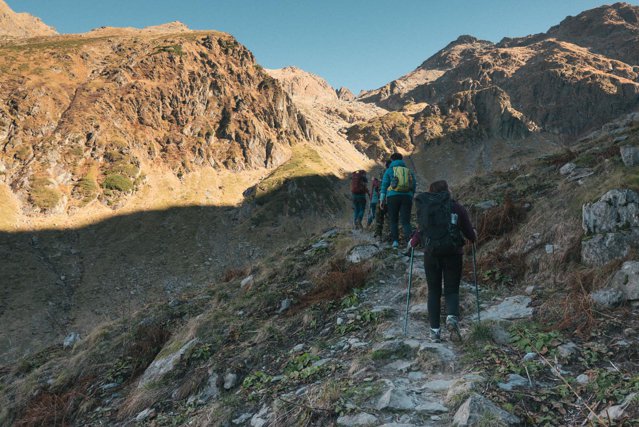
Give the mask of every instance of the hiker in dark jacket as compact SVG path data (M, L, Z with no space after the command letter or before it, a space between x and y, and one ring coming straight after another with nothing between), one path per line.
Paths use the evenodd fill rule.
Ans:
M465 208L452 198L446 181L436 181L431 184L428 196L432 196L432 200L442 200L449 204L450 220L445 219L439 230L427 230L427 226L423 224L424 213L419 211L428 209L422 200L428 200L420 194L416 199L419 221L421 240L425 248L424 265L428 288L428 299L427 303L431 330L431 338L436 341L440 340L440 323L442 284L447 316L446 321L447 328L451 334L461 339L459 327L459 290L462 272L464 238L472 242L476 242L476 235L467 212ZM439 242L447 241L452 242L448 249L436 246L435 239ZM458 235L447 240L449 233ZM411 246L415 244L411 239Z
M354 229L362 229L362 222L366 207L366 200L367 194L370 198L367 187L368 180L366 175L366 171L360 170L352 174L351 188L353 211L353 223Z
M375 218L376 224L374 236L382 240L382 238L384 227L384 222L387 212L386 207L381 204L378 199L378 202L376 207ZM381 193L381 182L386 171L391 164L391 160L386 160L384 168L380 175L380 195Z
M410 239L412 231L410 220L413 196L416 190L416 179L413 171L407 168L402 155L398 153L394 153L391 157L392 162L384 174L382 182L380 198L380 203L387 207L393 248L399 247L399 228L398 223L401 222L406 242Z

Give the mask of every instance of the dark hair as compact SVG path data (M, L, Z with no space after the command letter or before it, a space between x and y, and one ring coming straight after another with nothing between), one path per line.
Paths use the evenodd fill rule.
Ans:
M402 154L396 152L392 154L390 158L392 162L393 161L398 160L403 160L403 158Z
M429 192L433 193L437 193L444 192L449 190L448 186L447 181L443 180L432 182L429 188Z
M393 160L387 160L385 163L385 168L387 169L390 165L392 161Z

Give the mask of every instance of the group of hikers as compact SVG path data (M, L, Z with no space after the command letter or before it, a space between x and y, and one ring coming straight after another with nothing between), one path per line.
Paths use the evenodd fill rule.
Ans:
M432 339L438 342L441 338L441 298L443 293L446 312L446 326L453 338L461 338L459 326L459 291L462 273L463 257L463 248L466 240L475 243L477 236L466 209L454 199L446 181L441 180L431 183L428 191L417 194L417 184L414 170L408 168L401 153L394 153L386 163L380 177L373 177L369 191L366 171L360 170L352 173L351 188L353 207L353 225L355 229L364 229L362 224L368 199L370 199L370 208L366 226L371 227L375 220L374 234L380 241L384 240L383 234L384 224L387 219L390 232L390 240L393 249L399 248L399 227L401 223L404 238L411 252L417 246L424 247L424 265L428 290L428 298L427 302ZM418 227L414 232L411 223L412 204L415 204Z

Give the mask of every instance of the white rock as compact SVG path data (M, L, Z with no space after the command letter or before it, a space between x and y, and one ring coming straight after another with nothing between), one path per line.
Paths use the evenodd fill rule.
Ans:
M639 261L626 261L618 272L614 275L611 285L620 290L623 294L625 299L631 301L639 300Z
M584 385L588 383L590 380L589 376L586 374L579 374L581 375L577 376L576 381L580 384Z
M369 244L359 245L352 248L347 256L347 260L352 263L356 264L370 259L377 255L381 250L377 245Z
M414 410L416 406L414 401L404 391L399 389L391 388L382 395L378 401L377 406L377 410L394 410L401 411Z
M575 355L578 351L578 346L573 342L568 342L557 347L557 350L559 354L562 358L567 359Z
M237 383L237 374L233 373L227 373L224 378L224 384L223 386L225 390L229 390L233 388Z
M627 408L635 399L639 398L639 393L630 393L624 400L621 404L612 406L607 408L600 412L599 417L605 420L616 421L622 418Z
M253 414L247 413L245 413L243 414L237 418L232 420L232 423L236 425L240 425L252 418Z
M624 146L620 148L620 152L624 165L628 167L639 165L639 147L631 146Z
M373 415L363 412L356 415L350 415L340 416L337 420L337 425L345 427L362 426L372 426L378 423L378 419Z
M601 308L610 308L615 307L621 304L624 300L624 295L622 291L616 288L604 288L591 293L590 296L593 301L595 305Z
M252 286L254 283L254 277L253 275L249 275L241 281L240 285L242 289Z
M151 408L147 408L139 413L135 418L136 422L141 422L147 419L153 415L155 414L155 410Z
M453 384L455 380L446 380L441 379L429 381L424 383L421 388L433 392L440 392L448 390Z
M422 412L431 414L435 414L444 413L448 412L448 408L439 402L429 401L419 405L414 409L418 412Z
M76 332L72 332L66 336L63 342L63 348L66 349L73 347L80 339L80 335Z
M487 419L492 419L495 425L519 425L522 421L517 417L500 408L488 399L480 395L473 393L458 409L453 419L453 426L465 427L481 425L482 420Z
M559 171L561 175L568 175L572 173L576 168L578 166L574 163L571 162L564 164L560 169Z
M160 358L156 358L147 368L143 374L138 384L138 388L141 388L150 383L159 380L174 369L177 364L188 351L200 341L196 337L183 345L176 351L170 354Z
M613 189L604 194L598 202L585 204L582 208L582 227L586 233L591 234L603 233L619 231L628 227L639 227L639 194L629 189Z
M548 254L553 254L555 250L555 248L553 244L546 244L545 247L545 252Z
M500 304L491 307L481 313L481 320L511 320L527 318L532 316L533 310L530 306L531 298L528 296L519 295L506 298Z

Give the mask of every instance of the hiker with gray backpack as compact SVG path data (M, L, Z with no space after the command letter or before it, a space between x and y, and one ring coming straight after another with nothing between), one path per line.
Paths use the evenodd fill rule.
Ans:
M427 303L431 332L431 339L438 342L441 338L440 326L442 287L442 280L446 312L446 326L452 336L461 340L461 335L459 327L459 291L462 273L464 238L474 243L476 239L476 234L471 223L468 213L464 207L452 198L447 182L441 181L432 182L428 192L419 194L415 200L419 232L409 244L414 247L420 241L424 248L424 265L428 289L428 299Z
M406 242L410 239L412 232L410 221L413 200L413 196L416 190L416 179L413 171L408 168L403 160L403 156L399 153L394 153L391 157L391 162L383 176L380 194L380 205L382 209L387 209L393 248L398 248L399 244L399 222L401 222Z

